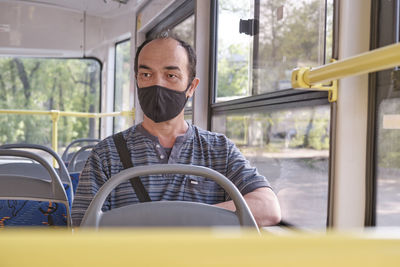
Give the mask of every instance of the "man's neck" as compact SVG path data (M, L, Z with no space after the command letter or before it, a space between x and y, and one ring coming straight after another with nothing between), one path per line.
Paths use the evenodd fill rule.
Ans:
M145 116L142 124L143 128L148 131L152 135L158 137L160 144L164 147L169 148L173 147L174 144L177 137L185 134L188 129L188 125L181 114L173 119L165 122L160 123L156 123Z

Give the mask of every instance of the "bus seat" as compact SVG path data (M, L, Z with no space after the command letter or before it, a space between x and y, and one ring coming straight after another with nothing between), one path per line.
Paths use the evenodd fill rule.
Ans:
M72 182L72 186L74 195L75 195L76 191L79 181L80 175L82 173L78 172L70 172L69 174Z
M61 159L65 162L66 166L68 166L75 152L73 152L69 153L69 150L75 146L81 146L81 144L96 144L101 141L99 140L101 139L89 138L80 138L82 139L77 139L71 142L65 149L62 155ZM89 152L87 152L82 154L81 155L81 156L87 158ZM76 159L79 161L80 159L81 158Z
M253 216L240 192L231 181L221 174L215 171L205 167L189 165L175 164L155 164L157 165L140 166L126 169L115 175L103 185L95 196L85 214L81 224L82 227L93 227L97 228L107 226L135 226L154 227L177 226L204 227L205 226L225 226L248 227L258 230L258 227ZM232 199L236 207L236 212L231 211L214 206L202 203L179 201L165 201L145 202L126 206L114 209L104 212L101 209L105 200L113 189L123 182L135 177L153 174L164 174L174 174L178 173L205 177L215 181L227 192Z
M95 144L91 144L89 145L81 147L76 153L75 152L69 163L68 168L69 173L72 183L73 191L75 195L76 191L78 185L80 174L83 169L85 165L91 149L95 146Z
M32 144L6 144L0 146L0 149L31 149L40 150L45 152L51 155L56 161L59 167L55 169L60 178L62 182L68 197L71 209L74 196L74 185L72 181L68 171L63 161L55 151L48 147L42 145ZM34 177L50 181L51 179L47 170L40 164L33 162L16 162L12 163L6 163L0 165L0 174L9 174L24 175L28 173L30 177Z
M81 172L84 167L91 150L95 145L96 144L91 144L82 147L75 153L74 154L69 162L68 169L69 172Z
M36 161L44 167L51 179L50 181L29 176L29 171L22 175L8 174L0 173L0 228L7 226L71 226L70 205L65 190L58 175L54 169L45 159L38 155L30 152L24 151L5 149L0 149L0 157L9 156L25 158L31 159Z

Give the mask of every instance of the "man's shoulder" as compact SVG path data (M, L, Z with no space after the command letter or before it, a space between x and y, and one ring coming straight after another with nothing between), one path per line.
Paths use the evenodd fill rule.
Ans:
M220 143L226 144L231 142L224 134L216 132L205 130L197 126L193 125L192 124L194 135L198 138L207 141L207 142Z

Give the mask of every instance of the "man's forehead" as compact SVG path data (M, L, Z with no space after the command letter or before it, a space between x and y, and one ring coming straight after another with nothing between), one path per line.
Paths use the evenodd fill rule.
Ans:
M155 39L146 44L144 47L152 46L157 45L161 45L163 46L167 44L178 46L180 45L178 41L172 38L158 38L160 39Z
M170 38L164 39L157 39L152 41L145 45L139 55L138 62L139 60L139 65L148 61L155 61L159 60L162 61L166 61L164 65L169 65L174 66L182 64L187 64L188 60L187 55L185 48L181 46L179 42L175 40Z

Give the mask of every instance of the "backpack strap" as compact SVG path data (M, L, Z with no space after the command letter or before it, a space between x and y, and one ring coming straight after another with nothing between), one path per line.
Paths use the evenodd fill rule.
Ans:
M114 142L116 146L120 159L123 165L124 170L125 169L133 167L129 151L128 150L126 142L122 134L122 132L113 135ZM139 177L135 177L129 180L140 202L149 202L151 201L150 197L148 193L144 187Z

